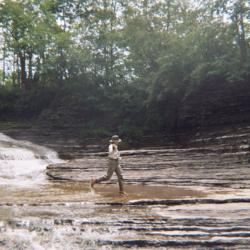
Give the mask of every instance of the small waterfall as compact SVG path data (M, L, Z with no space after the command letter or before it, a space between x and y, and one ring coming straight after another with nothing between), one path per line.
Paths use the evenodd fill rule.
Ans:
M35 184L40 184L46 180L44 173L46 166L51 163L55 163L62 162L58 157L56 152L43 146L39 146L27 141L16 140L10 137L0 133L0 185L14 185L29 186Z

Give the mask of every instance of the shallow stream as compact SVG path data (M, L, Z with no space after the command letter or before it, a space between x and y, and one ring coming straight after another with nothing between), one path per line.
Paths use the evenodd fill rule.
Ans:
M46 175L46 169L47 165L62 166L67 166L67 162L60 159L54 150L27 141L17 140L0 133L0 249L47 249L120 249L140 247L144 249L197 249L197 247L212 248L216 246L229 247L227 246L249 245L250 208L249 203L249 188L237 193L233 188L219 188L190 185L185 184L186 177L173 174L173 171L178 171L179 167L176 163L171 167L162 163L167 155L169 161L176 151L185 154L182 150L173 151L169 153L150 157L124 157L124 170L127 177L126 189L128 196L120 197L118 193L118 187L114 176L110 183L98 185L94 190L90 189L89 182L90 178L105 172L105 164L94 156L86 157L80 161L70 161L71 166L81 166L78 181L74 181L74 171L71 167L66 174L72 177L72 180L53 180ZM91 170L87 163L92 160L98 165ZM151 159L153 165L148 165L142 161L147 158ZM182 182L183 186L172 184L176 182L175 177ZM167 176L169 185L162 181ZM132 161L136 164L133 166L128 163ZM143 176L148 180L142 182ZM191 158L197 161L197 156ZM155 172L157 177L153 178Z

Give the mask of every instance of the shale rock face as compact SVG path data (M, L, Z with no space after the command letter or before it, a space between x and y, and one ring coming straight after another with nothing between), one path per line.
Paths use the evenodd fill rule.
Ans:
M249 247L250 225L250 189L249 144L250 126L241 129L212 132L206 137L198 135L184 145L178 147L160 148L122 151L122 159L121 163L124 173L126 186L130 193L127 198L119 200L106 199L95 203L100 208L106 206L102 213L105 217L105 209L112 209L112 218L93 219L92 229L97 222L98 228L105 231L115 227L120 231L123 236L115 236L112 240L102 239L97 244L114 247L143 247L149 249L160 247L167 247L189 249L213 249L217 248L226 249L245 249ZM82 154L81 159L67 162L63 164L55 164L47 167L47 174L49 178L63 182L70 181L87 183L91 177L105 175L106 165L106 152L88 153ZM97 193L102 194L102 188L109 186L118 189L113 185L116 181L115 176L109 184L100 184L96 189ZM108 192L115 192L110 188L104 195L115 198L113 194L108 196ZM144 188L147 192L138 197L138 192L143 192ZM173 188L183 188L179 193Z
M250 127L235 131L225 131L226 133L216 134L212 134L208 138L198 137L193 139L186 143L186 146L166 148L133 150L121 151L122 158L121 163L127 183L135 184L142 183L149 185L188 186L211 187L226 187L238 189L250 188L250 170L249 166L250 148L249 143ZM93 176L100 176L105 174L107 162L107 152L101 152L99 153L83 153L80 159L71 161L61 164L55 164L47 166L47 175L58 180L87 181Z
M157 148L147 148L123 151L121 164L123 168L125 180L125 186L128 196L120 198L115 175L109 183L96 185L94 190L90 190L89 183L91 177L98 177L106 173L107 154L102 147L97 150L95 141L87 147L96 150L85 150L79 145L73 143L68 156L75 159L58 164L50 164L45 171L49 179L37 188L18 190L11 190L7 187L7 192L0 192L0 249L106 249L186 249L249 249L250 241L250 190L249 143L250 127L224 130L197 135L179 145ZM59 148L60 142L54 142Z

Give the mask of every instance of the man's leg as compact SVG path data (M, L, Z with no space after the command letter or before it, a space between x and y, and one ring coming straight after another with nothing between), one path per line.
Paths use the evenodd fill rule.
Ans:
M92 188L96 183L98 183L109 180L112 177L114 170L115 172L116 164L115 165L116 162L112 160L109 160L108 163L108 169L106 175L105 175L102 177L95 180L93 180L92 179L91 184Z
M121 194L125 194L124 190L123 181L124 179L122 174L122 170L119 163L118 161L117 166L115 170L116 174L118 178L119 187L120 191Z

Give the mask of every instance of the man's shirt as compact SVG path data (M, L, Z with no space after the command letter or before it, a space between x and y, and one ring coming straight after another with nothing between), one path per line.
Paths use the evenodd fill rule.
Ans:
M108 157L111 159L119 159L120 157L120 151L119 153L117 145L113 144L110 144L109 146L109 150Z

